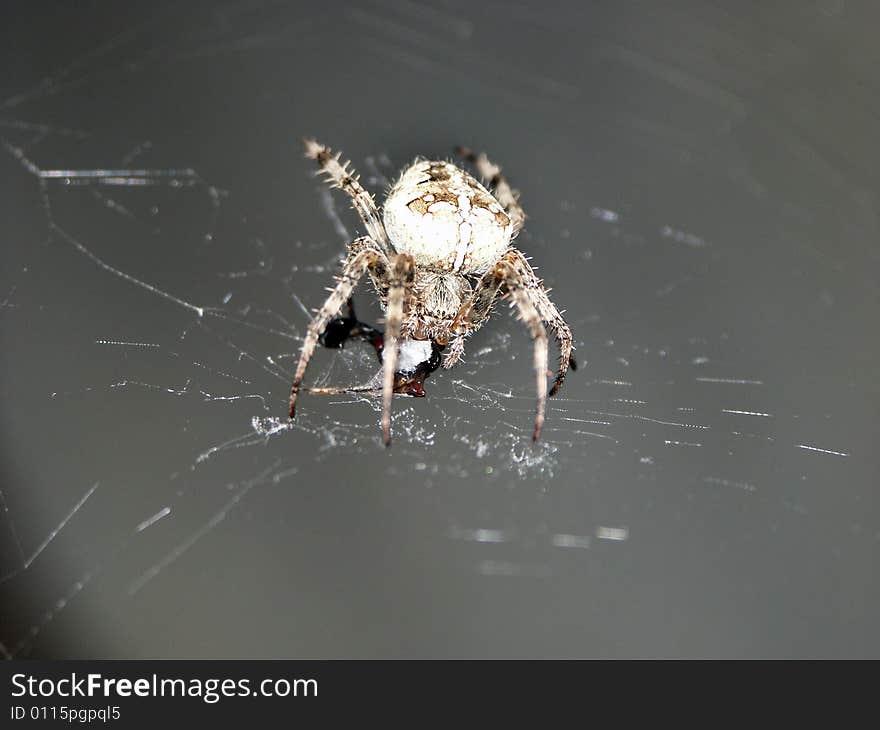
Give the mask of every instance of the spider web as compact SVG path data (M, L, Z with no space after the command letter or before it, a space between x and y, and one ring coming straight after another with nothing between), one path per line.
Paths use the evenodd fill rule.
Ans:
M6 177L14 181L24 227L11 241L0 300L8 358L6 383L27 364L35 378L6 411L8 478L0 491L0 573L5 602L16 607L0 632L5 657L29 656L52 628L65 635L83 620L70 606L128 605L143 599L171 570L197 574L208 559L199 546L259 504L267 511L290 509L300 491L321 480L351 480L367 468L369 489L387 489L399 503L412 506L412 489L437 513L431 545L467 556L456 567L486 581L498 576L524 581L576 576L587 553L610 565L632 541L651 541L660 529L685 530L689 502L718 504L721 512L757 510L764 515L758 534L808 509L789 485L808 479L828 483L861 478L869 452L857 395L805 398L810 382L781 397L787 375L749 351L748 341L721 326L698 334L679 327L652 337L631 337L559 286L555 293L575 334L580 367L550 404L541 442L529 443L534 408L529 337L502 307L470 342L462 365L429 378L427 399L394 399L391 452L381 445L376 398L361 394L324 397L303 393L296 422L288 425L284 411L292 370L308 322L359 223L346 205L311 178L294 145L282 152L311 195L291 231L252 206L253 198L188 162L192 157L166 141L131 138L124 129L108 142L96 128L66 126L62 102L70 88L86 88L105 72L92 65L119 51L137 67L155 57L137 49L137 34L130 32L65 66L45 83L6 99L1 127ZM558 202L556 236L572 252L581 277L589 277L598 250L610 270L642 254L657 265L640 267L638 287L660 302L683 291L696 295L728 265L732 254L714 245L713 235L593 200ZM363 385L377 373L375 354L354 342L340 351L318 350L306 376L312 385ZM406 160L378 148L358 166L369 189L379 192ZM550 245L525 233L520 241L551 283L560 264ZM360 286L355 299L362 319L380 319L368 286ZM209 38L181 46L181 52L215 53L218 40ZM44 123L24 114L32 101L56 122ZM577 227L586 227L591 246L573 242ZM870 539L857 530L841 541ZM67 472L72 476L61 484L48 477Z

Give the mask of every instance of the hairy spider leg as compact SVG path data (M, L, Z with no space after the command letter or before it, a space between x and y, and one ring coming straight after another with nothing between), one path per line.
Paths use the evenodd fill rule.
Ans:
M563 385L569 366L576 370L576 365L572 356L573 343L571 330L556 307L549 298L547 289L543 286L543 282L539 280L522 252L512 248L505 256L512 266L515 279L520 281L530 300L536 307L542 319L553 336L559 348L559 361L554 383L549 393L552 398Z
M391 262L386 308L383 363L382 412L381 421L383 440L386 446L390 445L391 437L390 423L391 419L391 402L394 391L396 368L398 357L398 342L400 338L404 312L405 301L410 294L415 272L415 264L412 256L405 253L395 255Z
M350 198L352 206L358 213L369 235L387 256L391 256L393 252L373 197L359 182L359 175L351 168L349 161L340 162L340 153L333 154L330 148L310 138L303 138L306 158L315 160L319 167L319 174L323 173L331 186L339 188Z
M335 287L330 290L330 294L322 307L316 314L308 326L291 389L289 405L289 418L294 419L297 398L308 363L311 358L320 335L326 328L328 322L335 316L350 297L357 283L370 268L379 265L385 254L375 248L374 242L368 237L364 237L351 243L349 253Z
M455 322L474 325L486 320L499 294L506 294L516 308L518 317L527 327L534 341L534 365L537 381L537 405L533 440L537 440L542 429L548 394L546 381L548 356L547 334L544 328L544 322L554 335L560 350L559 368L550 395L554 395L562 385L571 362L572 338L569 329L521 252L516 249L510 249L499 262L482 277L469 300L462 307ZM449 344L453 348L459 348L458 338Z

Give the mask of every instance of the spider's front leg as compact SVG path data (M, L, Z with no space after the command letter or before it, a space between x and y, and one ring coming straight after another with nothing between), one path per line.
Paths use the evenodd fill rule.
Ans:
M523 284L527 296L537 309L542 319L556 340L559 350L559 364L553 385L548 396L554 396L562 386L569 368L575 370L577 366L572 355L573 345L571 330L556 307L552 302L542 282L538 279L523 253L513 247L505 255L505 259L509 262L513 272L512 276Z
M485 274L477 285L470 299L463 305L452 326L461 333L450 344L450 353L443 363L444 367L451 367L457 360L467 334L480 326L488 317L498 295L504 293L510 298L512 306L516 306L518 318L526 325L534 341L534 366L536 374L537 402L533 440L537 441L543 426L547 396L547 381L548 346L544 323L552 331L560 349L560 363L554 385L549 394L554 395L562 385L570 363L574 362L571 356L572 339L570 330L521 252L513 248L508 250L497 264Z
M488 318L503 283L503 277L499 276L493 267L486 273L476 285L472 294L462 305L449 329L457 333L449 343L442 366L445 370L451 368L460 360L467 337L482 325Z
M352 205L357 212L365 226L368 233L382 252L388 255L391 251L386 232L372 195L360 184L358 174L350 168L350 161L340 162L340 153L334 154L330 148L310 138L304 138L303 142L307 158L315 160L319 167L319 172L324 173L331 185L340 189L350 198Z
M351 295L356 285L368 269L387 269L387 261L375 242L369 237L362 237L349 244L349 253L335 287L330 290L330 295L310 323L303 343L290 394L289 409L290 420L294 418L297 398L308 363L312 356L319 338L325 330L328 323L340 310Z
M537 400L535 421L532 440L537 442L542 429L545 416L547 392L548 341L540 313L529 296L523 282L519 277L516 269L503 259L496 267L497 274L503 279L505 288L517 310L518 317L527 327L534 342L534 353L533 364L536 375Z
M401 253L392 258L388 274L388 290L386 308L383 359L382 415L381 420L383 439L386 446L390 445L390 418L392 397L395 389L395 376L398 357L398 348L404 312L404 304L410 293L415 271L415 262L409 254Z

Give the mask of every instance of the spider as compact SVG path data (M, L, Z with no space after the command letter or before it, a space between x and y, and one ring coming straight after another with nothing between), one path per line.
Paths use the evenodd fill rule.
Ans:
M435 361L438 351L444 351L442 366L449 369L461 359L466 338L483 325L499 297L507 298L533 339L537 395L533 440L538 441L545 417L548 368L548 340L545 324L559 345L560 359L550 397L562 387L570 363L573 368L571 331L522 252L511 245L527 217L500 169L483 155L458 147L457 154L473 165L480 177L494 190L494 194L467 172L448 161L418 159L406 169L388 191L381 215L371 194L362 187L357 174L327 147L312 139L303 139L306 157L316 161L327 182L347 193L367 232L349 243L343 269L328 297L308 326L291 389L289 415L292 420L305 371L319 340L326 342L328 324L355 320L351 309L349 320L336 317L362 277L369 274L385 314L385 334L379 353L382 361L382 406L381 425L384 444L390 445L392 393L425 394L412 391L413 379L400 374L421 372L419 386L426 376L425 362Z

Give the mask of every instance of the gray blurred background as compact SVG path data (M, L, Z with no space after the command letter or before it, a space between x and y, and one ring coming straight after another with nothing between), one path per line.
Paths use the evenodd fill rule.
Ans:
M874 657L880 653L877 364L880 65L877 4L866 2L471 2L404 0L301 4L247 0L223 3L6 3L0 105L3 267L0 273L0 450L0 649L8 657ZM321 305L344 245L361 225L341 197L328 195L300 151L304 134L344 151L376 194L415 156L447 157L458 143L485 150L505 168L530 217L518 245L532 256L574 331L580 367L550 406L542 442L529 443L534 402L530 339L503 306L470 342L464 365L431 376L426 399L395 398L394 446L382 448L374 398L303 396L294 428L284 418L290 378L310 309ZM374 354L352 343L343 352L319 350L306 378L313 385L362 385L376 370ZM368 287L355 298L364 319L381 317Z

